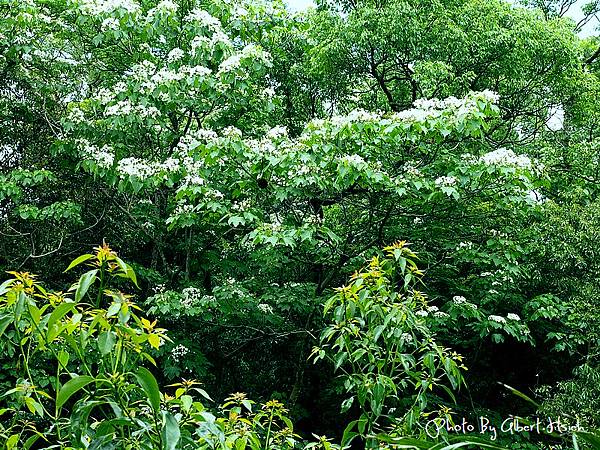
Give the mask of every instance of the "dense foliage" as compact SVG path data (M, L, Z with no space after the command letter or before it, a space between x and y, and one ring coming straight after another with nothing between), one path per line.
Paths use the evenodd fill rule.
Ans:
M249 448L256 449L365 447L440 448L454 444L481 448L598 448L600 363L599 144L600 41L577 34L600 10L597 0L585 5L579 23L566 17L572 0L508 2L501 0L321 0L311 9L293 15L280 0L0 0L0 269L9 273L0 288L0 440L6 448L143 449ZM577 432L499 433L493 440L480 430L458 431L452 425L486 419L499 424L515 415L523 421L558 420Z

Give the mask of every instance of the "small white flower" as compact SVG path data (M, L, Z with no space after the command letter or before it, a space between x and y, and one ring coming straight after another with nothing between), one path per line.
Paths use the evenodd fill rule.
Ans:
M503 324L506 323L506 319L504 317L495 315L489 315L488 318L488 320Z
M470 242L461 242L457 245L456 250L459 250L464 249L469 250L473 249L474 243L469 241Z
M413 342L413 338L411 334L407 333L402 333L401 338L404 342L409 344Z
M435 185L439 187L447 187L455 185L457 181L456 177L452 176L440 176L442 177L438 177L435 181Z
M182 344L179 344L171 350L171 357L172 357L174 361L179 362L181 358L188 354L189 350L186 346Z
M119 21L115 18L111 17L105 19L102 23L101 27L102 31L112 30L116 30L118 29L120 25Z
M282 137L286 137L288 133L287 128L284 126L279 126L272 128L267 134L267 138L272 139L277 139Z
M453 302L458 305L467 303L466 302L466 298L463 296L454 296L453 298Z
M417 316L426 317L428 316L428 312L424 310L420 310L415 313Z
M268 304L261 303L257 305L257 308L262 312L266 314L273 314L273 310L272 306Z
M167 57L167 61L170 63L180 60L185 54L182 50L178 48L174 48L168 53Z
M519 321L521 320L519 316L517 314L513 313L510 313L506 315L509 320Z

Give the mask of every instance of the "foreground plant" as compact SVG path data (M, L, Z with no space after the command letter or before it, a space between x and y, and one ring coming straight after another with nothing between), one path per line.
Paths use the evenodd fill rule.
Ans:
M97 248L94 254L86 254L73 261L67 270L86 264L91 268L65 293L47 291L31 273L11 272L12 277L0 286L0 334L4 368L2 375L9 378L10 388L4 389L0 406L3 421L0 427L0 441L6 449L52 448L69 449L198 449L211 448L285 449L297 446L298 438L282 404L273 400L258 408L242 394L233 394L218 411L209 412L197 398L211 399L197 382L185 381L169 386L169 393L160 390L157 380L144 364L156 365L152 355L168 338L164 329L135 313L139 309L127 295L116 289L122 279L137 283L133 270L106 245ZM14 361L8 372L9 360Z
M345 389L349 396L342 405L342 410L347 411L355 401L360 406L361 414L358 420L350 423L343 439L348 442L358 435L367 437L367 446L372 447L378 445L372 436L385 425L391 424L410 434L431 404L434 388L441 389L453 400L452 389L458 389L463 382L461 369L465 369L461 356L437 344L427 322L428 305L425 295L416 289L422 275L415 262L416 254L402 241L384 249L384 257L374 257L363 271L352 276L349 285L337 289L337 293L325 304L324 313L331 323L321 335L321 346L313 350L314 359L331 358L337 370L341 371Z

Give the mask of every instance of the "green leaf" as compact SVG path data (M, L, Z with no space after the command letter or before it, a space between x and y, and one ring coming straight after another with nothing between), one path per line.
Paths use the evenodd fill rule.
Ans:
M84 254L73 260L64 272L66 272L70 270L80 264L94 257L94 255L90 254Z
M11 289L11 285L13 284L15 280L13 279L9 279L2 283L2 285L0 285L0 295L3 295Z
M87 292L92 283L96 280L96 274L98 273L98 269L94 269L82 275L79 281L75 295L75 301L80 302Z
M11 450L15 448L17 444L19 439L19 435L18 434L14 434L7 439L5 445L6 443L6 448L7 450Z
M0 317L0 337L2 336L7 328L13 321L13 315L11 314L5 314L1 316Z
M56 402L56 407L61 408L67 401L70 397L83 388L95 380L92 376L83 375L82 376L78 376L70 380L62 386L57 395Z
M70 356L68 352L64 350L60 350L57 355L58 362L60 363L61 367L66 367L66 366L68 363Z
M139 289L139 287L136 275L134 270L130 265L126 265L126 276L133 282L135 286Z
M161 433L163 445L163 450L175 450L180 439L180 432L179 425L177 421L173 415L169 412L163 412L164 424Z
M116 336L114 332L110 331L103 331L98 337L98 347L100 352L102 356L109 354L113 349L116 342Z
M510 386L500 382L497 382L501 385L507 389L513 394L525 400L538 408L542 407L535 401L525 394L514 388Z
M600 435L596 434L597 433L585 432L575 432L574 434L579 438L588 443L592 445L594 450L599 450L600 448Z
M150 371L146 368L140 367L136 373L135 376L140 387L144 390L146 394L150 404L156 413L159 411L160 405L160 393L157 381Z
M62 319L67 313L75 308L76 304L77 303L65 302L58 305L51 314L47 325L48 330L52 329L56 322Z

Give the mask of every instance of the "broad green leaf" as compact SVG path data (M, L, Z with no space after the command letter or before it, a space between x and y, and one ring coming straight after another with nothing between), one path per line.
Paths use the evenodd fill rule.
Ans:
M0 285L0 296L3 295L10 290L11 286L14 282L16 280L12 279L9 279L2 283L2 285Z
M70 380L62 386L57 395L56 402L57 408L61 408L68 400L70 397L89 384L95 380L92 376L83 375L82 376L78 376Z
M16 446L18 442L19 438L19 435L17 434L12 434L6 441L6 449L9 450L13 450Z
M90 254L84 254L73 260L64 272L66 272L86 261L92 258L94 258L94 255Z
M96 274L98 273L98 269L94 269L82 275L77 286L75 297L75 302L80 302L87 292L89 288L93 283L96 279Z
M159 411L160 405L160 393L157 381L150 371L146 368L140 367L136 373L135 376L139 385L143 389L146 394L150 404L156 413Z
M98 337L98 346L100 353L104 356L110 353L113 349L116 342L116 336L114 332L110 331L103 331Z
M58 305L50 315L47 326L49 330L53 328L57 321L61 320L68 312L76 308L76 303L65 302Z
M13 321L13 315L11 314L5 314L1 316L0 317L0 337L3 335L7 328Z
M164 424L161 433L163 445L163 450L175 450L180 439L180 432L179 425L177 421L173 415L169 412L164 411L163 414Z

